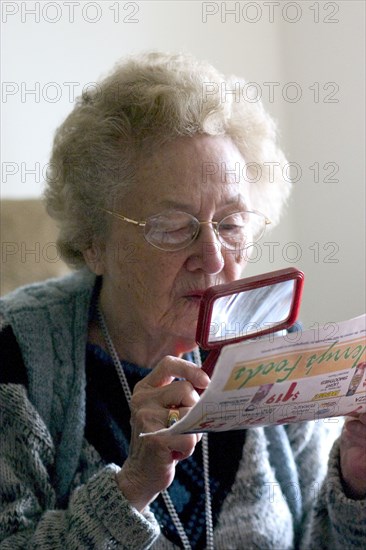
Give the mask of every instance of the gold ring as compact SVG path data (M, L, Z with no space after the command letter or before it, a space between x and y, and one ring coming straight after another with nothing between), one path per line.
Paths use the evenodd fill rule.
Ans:
M169 428L175 424L179 419L179 409L175 408L170 408L169 410L167 422L167 428Z

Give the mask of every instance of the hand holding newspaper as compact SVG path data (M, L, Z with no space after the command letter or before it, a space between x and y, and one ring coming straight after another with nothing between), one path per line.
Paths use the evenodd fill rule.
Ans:
M154 433L169 434L234 430L257 426L291 423L366 412L366 315L339 323L328 323L320 328L296 332L280 336L268 335L264 338L229 345L222 347L209 386L189 413L170 428L163 429Z

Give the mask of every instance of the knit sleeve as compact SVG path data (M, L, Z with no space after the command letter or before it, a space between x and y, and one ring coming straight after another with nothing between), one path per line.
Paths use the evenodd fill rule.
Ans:
M28 399L26 387L21 383L8 380L0 385L0 548L10 550L29 548L38 548L42 550L109 548L128 549L133 550L149 548L159 534L159 527L153 515L148 511L144 514L140 514L128 503L119 490L115 481L117 466L109 465L101 469L83 485L77 488L70 497L67 509L58 509L52 481L55 454L53 441L43 421Z
M366 499L360 500L353 500L346 497L342 487L339 460L339 435L343 420L336 418L332 418L310 423L303 424L302 436L300 432L301 425L288 425L289 438L293 448L299 475L299 481L303 503L303 511L300 546L302 550L327 550L364 549L366 544Z
M366 499L356 500L351 499L346 496L342 485L340 469L339 448L339 437L334 444L329 457L327 474L323 482L318 489L315 502L311 512L304 541L303 548L307 550L325 550L331 548L335 550L355 549L364 550L366 546Z

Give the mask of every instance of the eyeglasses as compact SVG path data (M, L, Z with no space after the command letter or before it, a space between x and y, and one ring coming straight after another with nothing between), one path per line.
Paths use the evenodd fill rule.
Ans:
M272 222L258 211L245 211L232 213L218 222L214 221L200 221L189 213L173 210L168 210L152 216L143 221L131 219L111 210L101 209L107 213L127 223L131 223L144 229L144 237L149 244L161 250L168 251L177 251L186 248L198 237L202 225L212 225L218 240L228 249L235 250L239 246L246 247L258 241L263 236L266 226Z

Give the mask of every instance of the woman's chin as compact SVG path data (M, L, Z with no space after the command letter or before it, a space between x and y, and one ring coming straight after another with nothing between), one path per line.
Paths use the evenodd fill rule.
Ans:
M196 345L196 338L197 320L193 321L194 320L187 320L187 324L180 324L180 325L176 333L179 335L180 339L182 339L189 342L192 342L194 348Z
M185 304L181 311L181 315L179 317L181 326L194 332L194 336L195 336L198 319L199 314L200 300L194 298L191 299L187 299Z
M193 351L197 346L195 339L186 338L186 340L183 336L177 343L175 355L178 357L182 356L182 355Z
M196 339L197 321L197 315L195 318L189 317L182 317L176 327L175 333L180 344L187 348L185 351L190 351L196 347L197 347Z
M180 301L175 307L170 309L170 319L165 320L164 326L161 325L157 335L158 338L165 334L165 341L169 341L173 343L174 348L179 348L180 354L191 350L197 347L196 340L196 336L199 308L199 300L192 299L184 299L184 301Z

